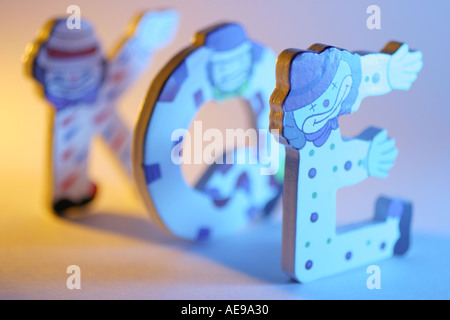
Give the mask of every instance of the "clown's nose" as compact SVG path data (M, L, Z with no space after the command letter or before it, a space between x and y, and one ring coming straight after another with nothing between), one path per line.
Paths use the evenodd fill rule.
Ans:
M70 82L74 82L78 81L80 77L78 73L71 73L69 76L69 80Z

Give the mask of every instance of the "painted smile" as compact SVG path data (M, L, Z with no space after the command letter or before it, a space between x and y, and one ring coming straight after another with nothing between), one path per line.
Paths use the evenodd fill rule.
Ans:
M303 121L302 130L307 133L311 133L315 132L324 126L327 121L338 116L341 110L342 103L349 94L352 82L351 80L351 76L347 75L342 79L335 101L330 109L324 112L317 114L311 115Z
M246 79L249 75L249 71L247 70L241 71L243 70L239 70L232 73L227 73L229 74L223 75L220 79L221 83L238 82L240 82Z
M337 114L336 110L340 109L341 104L346 94L349 89L349 85L346 85L343 95L342 95L340 100L336 102L333 108L328 112L326 112L312 117L310 117L314 119L314 126L321 123L330 118L331 118L331 116L335 117ZM336 115L333 114L336 113ZM317 119L318 117L319 119L319 120Z

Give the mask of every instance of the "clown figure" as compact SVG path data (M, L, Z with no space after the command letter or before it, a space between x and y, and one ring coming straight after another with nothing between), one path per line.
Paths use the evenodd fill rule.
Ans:
M273 204L281 197L281 183L273 178L275 166L267 168L268 161L262 161L266 155L269 160L276 158L266 144L259 143L260 148L256 148L258 138L264 142L270 135L263 136L251 130L240 135L237 130L232 130L233 137L224 139L222 132L213 135L196 125L195 119L201 109L211 101L219 103L219 107L228 111L229 119L247 116L248 112L237 112L229 110L226 102L235 99L242 99L248 104L257 128L267 130L269 123L269 98L275 84L275 67L276 57L271 49L247 37L243 27L235 23L224 23L201 30L194 35L192 43L171 59L154 80L142 108L134 136L134 155L135 179L148 210L154 220L177 236L186 239L203 241L228 235L249 225L274 208ZM194 188L186 182L180 166L184 163L204 163L210 165L194 183ZM194 123L194 136L189 135L189 128ZM251 142L251 146L245 147L244 139Z
M131 133L116 112L116 101L140 74L149 66L153 53L168 43L174 35L178 19L175 11L147 11L136 18L129 30L129 36L124 39L111 60L105 58L92 26L88 21L82 20L80 29L69 29L65 19L52 20L41 30L39 39L28 47L25 57L27 71L39 84L45 98L51 105L54 111L53 118L52 152L51 157L52 178L51 199L54 211L59 214L70 208L86 204L94 199L97 189L96 185L90 181L87 173L89 149L93 137L97 134L101 136L120 161L127 172L131 175Z
M412 208L409 202L395 198L381 197L377 200L374 220L336 230L336 192L340 188L357 184L369 176L386 178L398 154L394 139L388 137L386 130L369 128L356 138L348 139L341 136L337 119L342 115L357 112L363 97L386 94L393 89L407 90L415 80L422 66L422 52L410 52L406 44L391 42L380 53L353 53L333 47L314 45L307 51L287 49L279 57L277 63L277 86L271 97L271 129L278 129L280 133L279 140L286 145L286 170L284 186L282 264L285 271L299 282L306 282L395 255L403 255L409 247L409 236Z
M244 92L252 71L253 56L252 45L250 42L244 39L240 39L241 43L233 43L234 48L230 49L230 46L217 46L221 43L211 44L210 43L212 52L209 68L210 68L210 80L214 88L215 95L218 96L219 100L239 94Z
M255 66L262 59L263 51L259 45L250 41L241 27L235 24L231 24L208 36L204 44L210 51L210 57L208 67L208 79L213 91L213 96L217 101L222 102L235 97L243 96L252 102L256 118L261 118L264 123L263 127L268 128L268 115L270 111L267 107L264 111L263 92L259 91L255 94L249 87L249 83L255 76ZM254 205L246 208L249 219L270 213L281 193L280 181L275 180L277 176L270 176L262 175L260 166L251 164L237 164L239 158L252 157L256 151L254 146L247 148L241 146L234 150L229 152L223 156L223 160L210 166L203 176L197 183L195 187L210 196L215 206L219 208L227 205L229 201L238 201L237 199L245 197ZM253 92L250 97L249 92Z
M272 209L274 204L281 194L280 181L275 180L275 176L262 176L259 165L245 164L235 165L239 157L244 157L254 151L242 146L224 155L223 160L213 164L196 184L196 188L210 195L217 207L225 206L232 198L247 197L255 205L247 209L248 217L258 216L258 213L268 214ZM254 66L262 57L262 48L248 40L244 30L239 26L232 24L209 36L206 40L205 45L210 51L210 57L208 67L208 79L213 89L213 94L216 100L222 102L234 97L248 95L249 82L253 76ZM264 119L266 129L268 125L267 120L270 109L264 110L262 92L258 92L248 99L253 101L253 105L258 107L255 111L255 117ZM227 163L233 157L233 164Z

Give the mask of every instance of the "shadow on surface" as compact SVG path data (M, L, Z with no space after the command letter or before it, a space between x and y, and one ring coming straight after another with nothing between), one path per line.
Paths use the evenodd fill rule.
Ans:
M281 224L267 221L259 223L250 229L223 239L207 242L196 243L186 241L176 238L153 224L149 219L112 213L95 213L66 219L69 221L85 227L112 233L146 242L169 246L187 252L207 258L253 278L270 283L290 283L289 278L281 271Z
M373 263L381 268L381 290L371 290L367 288L367 281L370 275L366 272L368 265L352 269L342 273L299 286L282 286L286 293L296 297L303 297L309 299L350 299L363 300L398 299L404 300L441 299L450 299L450 257L447 250L450 245L450 238L442 236L423 233L415 231L412 237L412 245L409 252L404 256L391 258Z
M108 232L143 241L162 244L176 244L180 241L154 224L148 219L132 216L128 216L117 213L108 213L98 212L100 213L86 214L82 216L72 217L66 220L86 227Z
M268 222L260 223L250 229L224 239L209 242L193 243L177 239L151 223L148 219L107 213L100 213L69 220L86 227L113 233L151 243L172 247L184 252L204 257L245 275L269 284L278 284L280 289L293 296L311 299L450 299L450 275L448 271L450 267L450 257L447 253L450 245L450 238L418 232L413 232L411 251L403 257L396 257L374 263L381 268L382 276L382 290L369 290L366 285L368 275L366 271L367 266L354 269L304 285L296 285L282 272L280 264L281 258L281 224Z

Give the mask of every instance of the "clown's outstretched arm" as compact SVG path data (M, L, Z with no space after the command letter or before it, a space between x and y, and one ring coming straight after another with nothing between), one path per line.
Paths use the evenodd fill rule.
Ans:
M368 96L383 95L395 89L404 90L408 90L416 79L418 73L422 67L422 53L419 51L410 51L407 44L395 42L389 42L382 51L381 53L368 53L361 56L361 67L362 75L358 98L359 102L364 98Z
M148 11L138 16L128 28L127 35L120 43L113 56L108 62L107 83L110 87L112 97L116 97L125 91L138 76L146 70L150 63L153 55L156 51L167 45L173 40L178 24L178 13L173 10L165 10L163 11Z
M398 154L398 150L395 144L395 140L388 137L386 130L379 129L374 127L370 127L363 132L356 138L343 138L343 150L339 153L341 156L340 162L345 170L337 170L340 185L337 187L343 187L353 185L361 182L369 176L380 178L388 178L389 170L393 167Z

